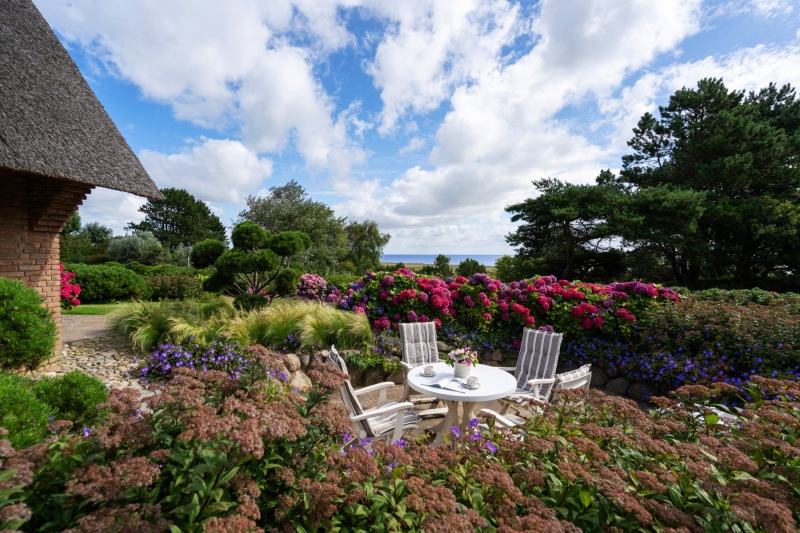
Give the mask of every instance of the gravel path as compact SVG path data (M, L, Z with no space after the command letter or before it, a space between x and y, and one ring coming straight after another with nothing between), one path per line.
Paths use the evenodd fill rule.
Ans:
M124 337L112 331L107 324L105 316L71 315L63 315L62 320L62 337L63 345L61 357L54 364L46 365L41 370L33 372L32 376L57 376L77 369L94 376L113 388L126 388L130 387L143 390L137 381L129 375L137 356Z

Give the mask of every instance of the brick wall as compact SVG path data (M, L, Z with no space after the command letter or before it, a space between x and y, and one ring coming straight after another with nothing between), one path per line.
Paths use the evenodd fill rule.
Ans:
M3 206L0 210L0 276L20 280L39 291L45 300L44 305L52 311L58 327L58 336L54 353L61 354L61 326L59 256L59 236L62 228L93 187L72 182L10 172L0 169L0 184L4 192Z

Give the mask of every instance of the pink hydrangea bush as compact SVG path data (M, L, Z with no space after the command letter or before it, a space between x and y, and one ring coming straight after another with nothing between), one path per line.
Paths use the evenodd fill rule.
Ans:
M324 301L327 293L327 282L323 277L315 274L304 274L301 275L297 285L297 289L295 295L300 298L316 301Z
M64 309L70 309L74 306L80 305L80 301L78 297L81 291L80 285L76 283L72 283L72 281L76 276L76 274L72 272L66 271L63 264L59 264L60 276L60 289L61 307Z
M368 317L376 330L396 329L400 323L435 321L438 329L445 324L466 331L502 331L518 340L523 327L549 326L563 333L596 330L601 333L630 335L638 313L655 304L681 299L677 292L650 284L633 282L605 285L558 280L552 275L506 284L485 274L475 274L469 279L462 277L442 279L417 275L405 268L394 272L381 274L369 273L344 291L332 290L325 300L343 309L358 309Z

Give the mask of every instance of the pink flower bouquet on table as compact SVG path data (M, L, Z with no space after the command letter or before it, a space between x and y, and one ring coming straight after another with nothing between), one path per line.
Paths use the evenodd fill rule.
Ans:
M459 348L449 352L447 356L444 358L444 362L452 366L458 363L471 366L474 366L478 364L478 352L469 348Z

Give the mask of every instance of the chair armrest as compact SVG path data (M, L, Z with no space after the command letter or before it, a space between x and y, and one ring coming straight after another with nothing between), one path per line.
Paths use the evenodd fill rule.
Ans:
M392 382L383 382L360 388L354 391L356 395L359 395L376 391L393 387L396 385Z
M402 402L400 403L377 407L367 410L362 415L351 415L350 418L353 421L359 421L369 419L378 416L406 410L412 410L414 405L410 402ZM398 416L398 419L402 422L402 418Z
M367 393L372 393L370 392L380 391L378 405L383 405L386 401L386 390L396 385L392 382L383 382L364 387L354 391L355 397Z
M400 361L401 366L404 368L405 373L406 373L416 367L414 367L414 366L409 363L404 361Z
M395 404L388 405L371 409L358 416L350 416L351 420L355 422L380 416L385 417L391 417L394 413L394 426L391 435L391 442L396 442L401 439L404 430L417 428L418 424L406 423L405 417L402 412L408 410L410 413L414 405L409 402L403 402ZM375 437L378 438L387 438L388 434L385 432Z
M499 425L506 428L511 429L518 425L518 424L493 410L487 408L483 408L478 412L493 417Z
M516 367L495 367L498 368L500 370L506 371L510 373L514 373L516 369Z
M533 385L531 386L549 384L555 383L556 378L536 378L528 381L527 382L528 385Z

